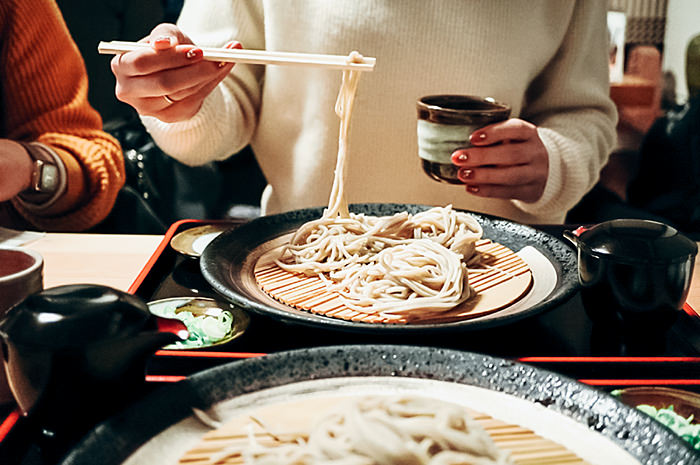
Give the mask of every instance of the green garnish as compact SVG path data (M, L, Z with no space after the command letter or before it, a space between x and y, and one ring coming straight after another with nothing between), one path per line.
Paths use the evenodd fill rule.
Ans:
M233 319L232 315L229 311L211 312L203 314L194 314L189 311L176 311L174 317L180 320L186 325L189 335L188 339L181 341L177 341L167 347L174 348L186 348L199 347L218 342L226 336L231 330Z
M686 418L680 415L674 411L673 404L666 408L657 408L653 406L645 404L636 405L637 409L648 415L669 428L676 434L689 443L695 450L700 450L700 424L693 423L694 417L693 414ZM610 392L614 396L619 396L621 392L618 390Z

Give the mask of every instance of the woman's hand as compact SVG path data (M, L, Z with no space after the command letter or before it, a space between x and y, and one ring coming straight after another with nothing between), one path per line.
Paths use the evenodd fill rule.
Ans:
M152 48L128 52L114 57L111 62L111 68L116 78L116 97L135 108L140 115L153 116L165 122L175 122L189 119L198 112L205 98L224 78L232 69L234 63L220 63L203 60L203 51L195 46L189 38L173 24L160 24L154 28L150 35L140 42L149 42ZM242 48L238 42L229 42L225 48Z
M14 197L29 187L31 183L32 167L32 161L28 153L22 145L9 139L0 139L0 201L6 201Z
M493 124L475 131L469 139L473 147L456 150L452 155L452 163L459 167L458 177L466 186L467 192L480 196L487 197L515 199L527 202L535 202L541 197L547 180L549 164L547 150L538 135L536 126L523 120L513 118L506 121Z

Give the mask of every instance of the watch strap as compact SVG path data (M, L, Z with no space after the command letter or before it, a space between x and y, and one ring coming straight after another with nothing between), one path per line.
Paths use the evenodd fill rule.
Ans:
M27 152L32 160L32 177L30 187L18 195L18 199L24 207L34 211L48 209L66 191L66 172L65 167L61 159L50 147L38 142L20 142Z

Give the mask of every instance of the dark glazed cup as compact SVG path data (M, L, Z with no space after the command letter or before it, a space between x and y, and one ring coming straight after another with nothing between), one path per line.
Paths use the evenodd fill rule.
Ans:
M451 162L451 154L457 149L470 147L469 138L473 131L488 125L508 119L511 111L510 106L497 102L493 98L464 95L432 95L423 97L417 101L418 120L417 124L418 150L423 169L427 175L438 181L453 184L462 184L457 175L459 169Z
M38 253L29 249L4 247L0 249L0 319L4 316L7 311L28 296L43 289L43 257ZM11 403L14 399L7 381L4 369L0 365L0 404Z
M646 220L620 219L601 223L589 229L581 228L573 232L567 231L564 235L578 247L578 269L583 301L587 312L594 322L607 322L618 320L637 330L648 329L661 332L666 329L674 322L688 295L697 248L697 244L667 224Z

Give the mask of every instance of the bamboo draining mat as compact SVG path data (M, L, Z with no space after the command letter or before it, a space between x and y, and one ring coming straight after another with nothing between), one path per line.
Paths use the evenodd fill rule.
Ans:
M278 301L295 308L326 316L352 321L371 323L415 324L442 323L478 317L504 308L518 300L530 289L532 282L532 274L528 264L510 249L500 244L487 239L482 239L476 243L476 250L482 254L482 262L468 270L468 280L474 294L470 299L451 310L439 313L427 313L414 312L410 318L402 316L362 313L348 308L336 293L327 291L326 285L320 278L286 271L278 267L273 261L279 256L281 248L275 248L262 255L256 264L254 270L255 279L259 287L268 295Z
M247 426L252 424L256 435L256 440L262 444L272 445L276 442L269 433L282 440L289 439L290 435L284 432L309 431L315 419L313 415L321 416L336 405L339 399L325 397L270 405L256 410L252 415L268 427L269 431L264 430L248 416L237 417L227 422L221 427L205 434L200 442L184 454L178 462L182 465L231 465L244 463L240 455L223 456L217 461L210 460L226 449L243 447L248 444ZM527 428L502 421L479 412L467 409L470 414L489 434L499 448L509 451L514 462L518 465L583 465L590 464L562 445L539 435Z

